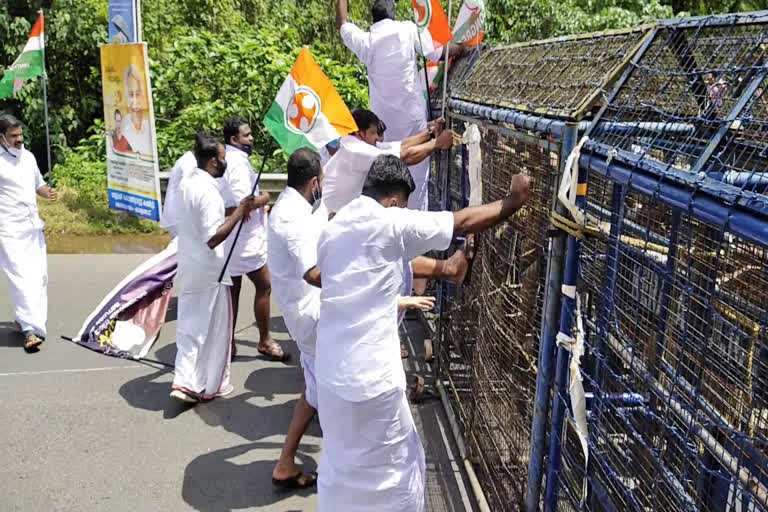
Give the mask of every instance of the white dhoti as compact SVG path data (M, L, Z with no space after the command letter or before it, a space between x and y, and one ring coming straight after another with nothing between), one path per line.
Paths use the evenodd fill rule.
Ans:
M303 371L305 383L305 399L309 405L316 409L318 408L317 387L315 375L315 361L314 356L308 355L302 352L300 356L300 361Z
M241 276L260 269L267 263L267 241L265 224L267 215L260 209L251 213L251 218L244 224L233 251L231 259L227 267L228 274L233 277ZM234 229L225 242L225 252L230 252L236 232Z
M0 265L8 278L15 319L23 332L33 332L41 338L45 338L47 334L47 259L45 239L42 230L32 230L18 235L0 237Z
M177 353L175 363L175 373L172 387L194 396L210 399L229 385L230 373L230 359L232 332L232 314L231 297L229 286L219 284L204 292L181 294L178 299Z
M319 415L323 433L323 449L319 471L318 492L320 512L367 512L420 512L424 510L425 468L425 454L403 389L396 389L362 402L345 401L319 384L318 391Z

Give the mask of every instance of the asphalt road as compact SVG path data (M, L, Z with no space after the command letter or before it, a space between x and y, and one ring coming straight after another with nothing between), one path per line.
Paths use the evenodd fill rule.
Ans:
M302 382L296 346L290 339L278 311L273 307L271 328L276 339L294 356L290 364L267 362L256 351L257 330L251 325L252 315L241 312L238 325L239 355L232 368L232 382L237 390L231 396L185 409L168 398L173 373L167 368L107 357L60 339L60 335L74 336L88 313L115 284L148 255L50 255L49 260L49 338L38 354L27 354L22 350L20 336L11 332L12 310L5 280L0 285L0 469L0 511L232 511L239 510L308 511L316 509L316 490L287 493L274 490L270 479ZM461 473L445 417L438 401L428 400L414 409L427 453L428 475L428 511L471 511L471 492ZM309 471L317 468L322 437L318 422L314 422L304 440L298 457ZM175 354L175 312L169 311L169 322L149 357L172 364ZM247 283L241 304L250 304L252 291ZM418 353L418 327L408 341Z

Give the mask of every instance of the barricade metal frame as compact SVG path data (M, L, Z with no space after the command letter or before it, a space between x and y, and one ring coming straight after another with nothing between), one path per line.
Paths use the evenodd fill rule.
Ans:
M498 451L493 468L483 448L494 437L492 421L478 415L478 403L488 391L478 379L489 363L472 359L483 353L471 337L484 337L490 328L481 314L456 332L455 305L486 289L475 288L493 263L482 260L495 249L481 246L470 286L460 289L442 283L437 289L441 306L436 325L438 385L464 460L475 467L491 510L511 510L768 510L768 419L761 416L768 407L768 319L760 301L768 299L768 199L759 163L768 150L768 120L762 102L763 89L768 89L768 59L757 58L768 46L768 12L663 21L634 31L640 35L625 59L613 59L611 68L594 72L605 79L581 97L547 105L525 97L470 94L481 90L478 80L498 62L519 62L563 45L578 54L578 41L591 41L583 48L603 44L597 38L624 37L630 30L543 41L486 51L452 89L445 110L451 127L469 121L504 139L557 148L559 172L582 134L589 138L580 149L577 206L587 213L585 223L569 234L551 229L545 251L546 271L537 317L540 321L534 397L523 414L530 422L529 436L511 476L528 475L523 487L495 477L508 470L507 451ZM589 461L585 460L573 425L569 389L571 355L566 345L556 346L557 334L572 335L577 318L577 298L587 352L579 371L587 391ZM433 194L443 209L467 206L466 148L461 147L438 160L432 179ZM694 117L673 100L633 115L640 89L664 91L664 83L682 82L678 74L692 80L689 90L701 104ZM701 100L703 76L736 76L732 97L722 101L716 98L717 87L707 84L708 101ZM659 51L676 53L680 70L654 66ZM567 215L556 199L557 183L550 188L552 214ZM696 51L714 54L697 68ZM455 338L457 332L469 341L459 349ZM713 113L715 100L728 109ZM593 108L605 92L599 113ZM703 356L706 349L719 359Z

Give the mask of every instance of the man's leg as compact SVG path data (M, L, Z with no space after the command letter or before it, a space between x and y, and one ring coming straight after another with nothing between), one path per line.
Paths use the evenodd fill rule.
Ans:
M233 276L231 279L233 284L230 288L231 296L231 301L233 316L232 328L231 357L232 361L236 356L237 350L235 340L235 333L237 322L239 303L239 299L242 283L242 276Z
M260 338L258 348L259 352L275 360L284 361L289 357L273 339L270 332L270 306L271 282L267 263L260 268L247 274L249 278L255 286L254 315Z
M283 481L289 486L300 488L306 487L314 484L316 480L315 476L302 473L301 468L294 462L300 442L316 412L315 408L308 403L304 391L296 404L293 415L280 457L272 473L273 483L280 486Z

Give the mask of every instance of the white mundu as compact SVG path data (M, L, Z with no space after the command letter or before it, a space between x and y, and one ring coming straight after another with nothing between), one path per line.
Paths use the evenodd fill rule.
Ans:
M322 276L321 309L317 332L316 372L319 410L324 442L319 474L319 511L422 511L424 506L424 453L405 395L406 380L401 360L398 332L398 301L403 287L404 263L431 250L445 250L451 242L454 226L453 214L449 212L425 212L396 208L385 208L371 197L361 196L342 208L321 234L318 244L318 267Z
M36 193L39 188L45 185L34 156L24 148L17 157L0 147L0 265L8 278L15 319L23 332L32 332L42 338L46 338L47 306L47 260L45 239L42 231L43 223L39 216Z
M179 184L180 214L184 221L178 224L178 270L176 278L178 301L177 351L173 388L198 397L211 398L229 386L230 356L232 328L232 312L229 286L232 282L226 274L222 284L217 281L225 260L223 243L211 250L207 243L225 221L224 204L214 177L197 167L184 177Z
M268 241L272 295L277 303L291 337L296 341L301 353L301 363L304 370L306 387L306 400L312 407L317 408L316 388L314 374L314 367L316 336L316 326L320 311L320 289L307 283L304 279L304 274L317 265L317 242L321 232L327 221L327 210L321 206L313 215L311 204L296 190L288 185L279 196L269 215Z
M267 262L267 218L264 208L260 208L251 212L249 220L244 222L227 270L233 276L241 276L262 268ZM251 194L256 183L256 176L245 152L233 146L226 145L226 153L227 169L223 178L226 187L222 187L226 207L236 207L243 199ZM226 243L226 251L228 252L234 240L237 230L235 229L228 237ZM258 196L259 190L258 184L255 189L254 195Z
M404 140L427 129L427 103L418 72L418 55L425 52L429 60L438 62L442 51L432 51L433 44L428 31L422 32L420 41L418 28L413 22L384 19L372 25L369 32L365 32L354 24L349 22L343 24L340 31L344 43L366 66L368 74L370 103L371 109L386 125L385 140L389 142ZM417 188L409 198L408 208L427 210L427 185L431 158L427 158L423 161L409 167Z
M378 146L374 146L353 135L347 135L341 138L340 148L324 167L323 190L322 202L330 212L337 212L348 203L360 195L368 172L372 164L378 156L388 154L400 157L401 146L399 142Z

